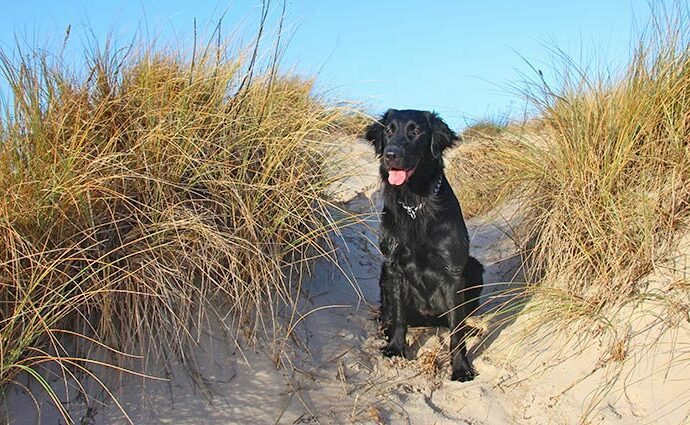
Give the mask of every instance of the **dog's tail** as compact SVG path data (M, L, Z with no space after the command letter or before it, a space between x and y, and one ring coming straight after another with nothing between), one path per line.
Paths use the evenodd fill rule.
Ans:
M476 314L479 308L480 298L483 282L483 278L484 266L475 258L470 255L464 269L463 274L465 278L465 287L467 288L465 292L466 307L466 311L471 314Z

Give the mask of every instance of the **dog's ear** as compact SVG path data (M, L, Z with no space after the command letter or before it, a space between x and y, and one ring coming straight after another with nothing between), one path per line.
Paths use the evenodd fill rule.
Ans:
M428 114L429 124L431 128L432 132L430 147L431 153L433 158L436 159L440 158L444 150L453 146L460 140L459 136L451 130L448 126L437 114L432 112Z
M397 111L393 109L389 109L379 120L372 123L366 128L364 138L370 142L374 146L375 150L377 156L381 156L385 147L384 144L384 137L383 130L387 124L388 118L392 113Z

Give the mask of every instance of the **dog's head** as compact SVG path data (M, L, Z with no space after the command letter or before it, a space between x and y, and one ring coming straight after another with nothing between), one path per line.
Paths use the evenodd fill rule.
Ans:
M381 162L381 169L382 177L392 185L399 186L404 185L417 174L435 172L437 168L441 166L441 156L444 150L454 145L459 138L436 113L426 111L389 109L380 120L369 125L366 130L365 138L372 143Z

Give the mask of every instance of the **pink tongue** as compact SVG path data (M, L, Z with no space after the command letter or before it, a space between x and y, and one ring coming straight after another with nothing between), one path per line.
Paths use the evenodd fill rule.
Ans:
M388 182L393 185L400 185L404 184L407 178L407 172L404 170L389 170Z

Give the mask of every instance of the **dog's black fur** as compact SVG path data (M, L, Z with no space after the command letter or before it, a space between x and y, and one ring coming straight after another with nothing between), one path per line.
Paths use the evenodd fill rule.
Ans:
M476 374L466 356L464 319L477 309L482 282L483 265L469 254L469 238L459 204L444 174L442 152L460 140L437 114L424 111L391 109L386 112L380 120L367 128L365 138L372 143L380 160L380 175L384 185L384 203L381 225L380 248L385 257L380 276L381 302L381 320L387 341L382 353L387 356L404 356L405 338L408 326L448 326L451 330L452 380L463 381L472 380Z

